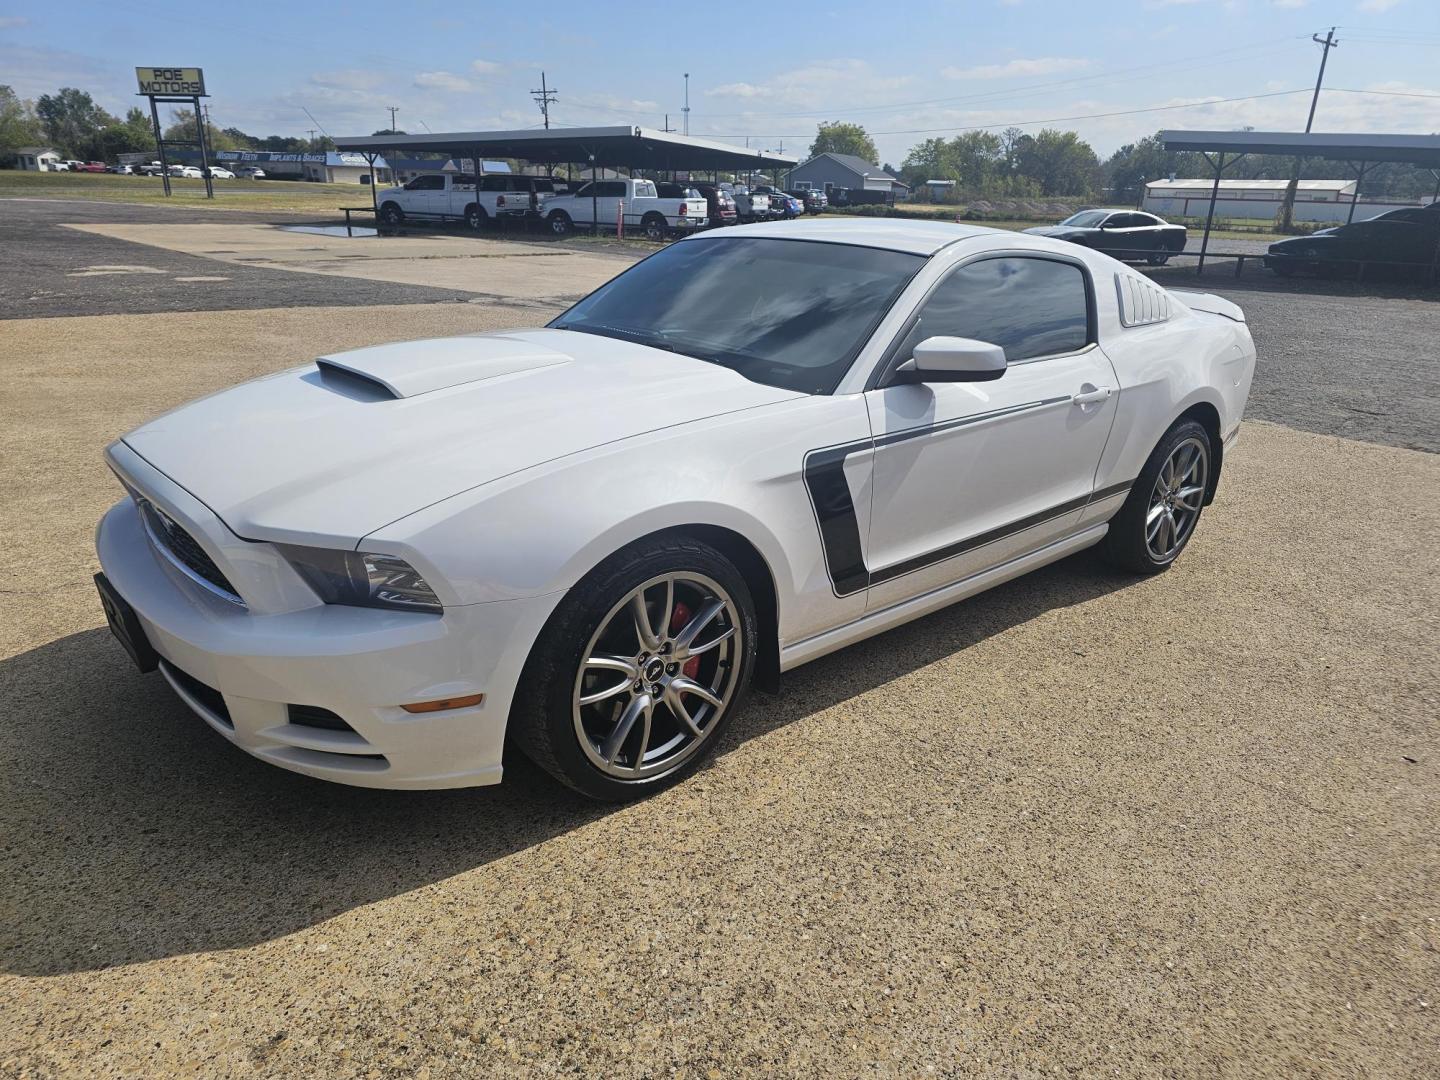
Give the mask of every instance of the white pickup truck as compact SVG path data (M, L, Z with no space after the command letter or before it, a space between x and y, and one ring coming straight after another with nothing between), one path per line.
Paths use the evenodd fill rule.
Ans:
M729 190L736 204L738 218L741 223L764 222L770 217L770 196L755 192L742 185L720 184L721 188Z
M445 173L418 176L402 186L388 189L379 194L379 217L386 224L397 225L409 218L437 220L462 219L472 228L479 229L492 219L538 215L544 202L553 195L554 181L547 177L510 174L482 175L478 193L474 175Z
M640 228L649 239L662 240L672 232L689 231L704 227L708 222L708 202L696 191L691 196L664 198L660 196L653 180L633 179L589 181L570 194L553 196L543 204L542 213L551 231L557 235L567 235L577 226L590 226L598 222L598 228L614 229L623 214L624 228Z

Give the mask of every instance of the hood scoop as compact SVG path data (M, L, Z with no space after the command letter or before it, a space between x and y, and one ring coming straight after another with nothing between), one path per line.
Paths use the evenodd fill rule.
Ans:
M323 378L334 378L339 385L353 389L357 380L373 387L378 398L403 399L455 386L572 362L571 357L527 340L496 334L406 342L370 347L318 358L316 363Z

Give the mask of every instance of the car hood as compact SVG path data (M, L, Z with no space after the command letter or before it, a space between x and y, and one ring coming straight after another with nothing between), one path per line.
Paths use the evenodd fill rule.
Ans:
M157 418L122 437L125 444L208 506L238 535L249 539L348 547L370 532L445 498L527 468L637 435L804 395L748 381L727 368L626 341L569 331L533 330L398 343L340 353L203 398Z
M1275 242L1270 245L1268 251L1272 253L1281 252L1306 251L1335 241L1337 234L1336 230L1323 230L1304 236L1298 236Z

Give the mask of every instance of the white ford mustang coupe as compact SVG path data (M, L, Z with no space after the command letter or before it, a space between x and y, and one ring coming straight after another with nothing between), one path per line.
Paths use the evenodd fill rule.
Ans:
M770 687L784 671L1096 544L1115 565L1142 574L1166 570L1192 538L1242 418L1256 351L1240 309L1214 296L1168 291L1110 257L1061 241L949 224L833 220L754 225L688 237L637 263L543 328L395 344L344 352L201 399L139 427L108 448L108 462L129 493L99 523L97 584L113 631L144 671L158 667L177 694L217 732L257 758L318 778L380 788L439 788L499 782L506 739L566 784L596 799L630 799L682 778L713 750L753 679Z

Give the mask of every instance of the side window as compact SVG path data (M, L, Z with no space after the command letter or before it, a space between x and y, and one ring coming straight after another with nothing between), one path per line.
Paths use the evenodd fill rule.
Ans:
M413 191L435 191L444 190L444 176L426 175L415 178L406 185L406 190Z
M570 193L576 197L590 197L592 193L592 187L597 186L591 182L586 182Z
M917 320L895 355L897 360L909 359L918 343L933 336L964 337L1000 345L1011 363L1079 350L1089 343L1089 306L1084 272L1074 264L1039 258L1005 257L977 261L956 269L935 288L918 313Z
M488 192L501 192L509 190L509 182L506 177L492 175L483 177L482 182L482 190Z
M602 181L597 184L599 197L623 197L626 193L626 184L622 181Z
M1132 227L1140 223L1134 220L1135 215L1124 213L1117 213L1109 216L1104 223L1104 226L1112 229Z

